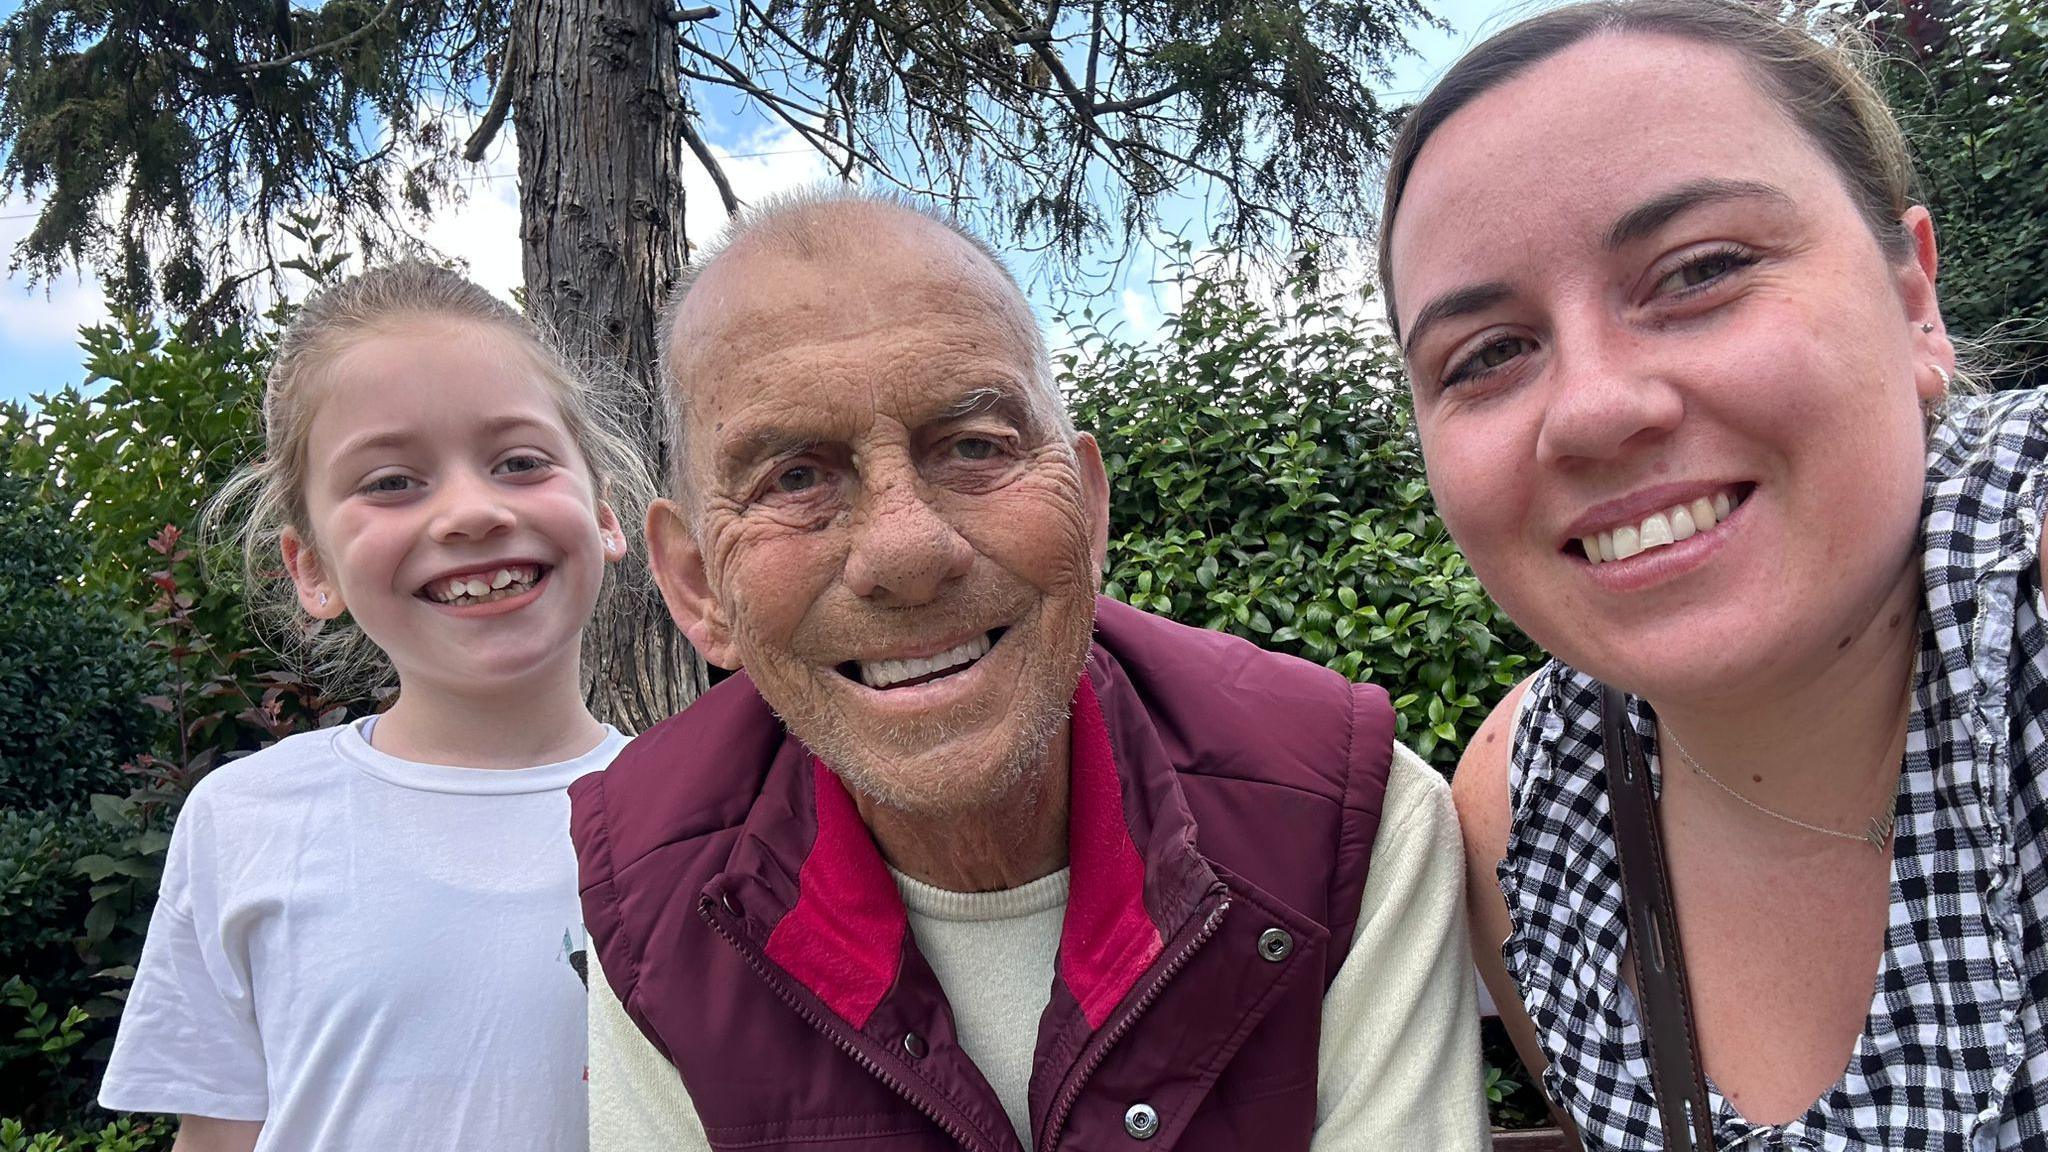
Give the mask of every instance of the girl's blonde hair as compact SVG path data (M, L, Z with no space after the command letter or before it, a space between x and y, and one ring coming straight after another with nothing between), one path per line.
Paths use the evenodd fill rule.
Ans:
M244 594L257 634L273 649L304 666L331 696L359 697L389 686L394 673L384 655L347 616L331 622L315 620L300 610L293 584L281 561L281 540L287 528L317 546L306 512L307 441L331 363L357 342L421 317L449 318L496 329L522 342L558 400L562 418L600 493L627 529L640 524L654 490L648 466L620 419L619 388L614 374L580 369L541 328L515 309L454 271L415 259L368 269L307 300L281 339L268 374L263 404L264 453L236 473L208 503L202 518L202 540L239 555ZM637 581L608 577L593 622L584 631L586 665L608 622L638 593ZM631 556L623 567L644 570Z

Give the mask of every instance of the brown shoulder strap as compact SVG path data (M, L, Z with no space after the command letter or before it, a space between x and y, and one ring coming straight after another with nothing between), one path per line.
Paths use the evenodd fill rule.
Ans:
M1669 1152L1713 1152L1712 1113L1699 1056L1688 987L1667 877L1651 779L1641 745L1628 720L1623 696L1615 688L1603 686L1603 761L1629 926L1629 949L1635 972L1652 1081Z

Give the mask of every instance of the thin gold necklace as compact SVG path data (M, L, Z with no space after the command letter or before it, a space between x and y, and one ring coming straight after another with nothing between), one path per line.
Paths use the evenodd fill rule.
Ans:
M1763 805L1737 791L1713 775L1686 749L1675 730L1666 720L1663 724L1673 744L1693 772L1743 804L1764 815L1791 825L1835 838L1866 843L1875 851L1882 853L1886 850L1894 829L1894 818L1890 813L1869 818L1862 833L1849 833L1810 823Z

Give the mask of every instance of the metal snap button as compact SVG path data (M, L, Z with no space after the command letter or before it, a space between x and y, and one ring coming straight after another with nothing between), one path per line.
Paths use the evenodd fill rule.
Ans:
M902 1040L902 1045L906 1053L913 1059L921 1059L928 1053L928 1045L924 1038L918 1033L912 1031L906 1033Z
M1131 1106L1126 1112L1124 1121L1127 1134L1138 1140L1149 1140L1158 1132L1159 1119L1155 1110L1148 1104L1141 1102Z
M1280 962L1290 955L1294 945L1291 935L1281 928L1273 927L1265 930L1259 937L1257 947L1260 956L1270 962Z
M741 907L735 895L729 890L720 894L720 903L725 912L736 918L741 917L742 913Z

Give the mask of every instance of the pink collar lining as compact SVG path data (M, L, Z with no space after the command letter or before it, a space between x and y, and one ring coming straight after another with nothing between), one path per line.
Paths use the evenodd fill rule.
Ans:
M821 760L811 758L817 833L798 875L799 899L769 935L765 954L856 1028L862 1028L895 982L909 928L899 893L845 786ZM1092 1028L1099 1028L1163 948L1163 936L1146 911L1143 891L1145 868L1126 821L1121 781L1103 712L1089 677L1082 676L1073 702L1069 848L1072 882L1063 924L1057 970Z

